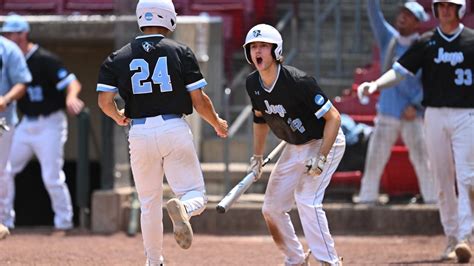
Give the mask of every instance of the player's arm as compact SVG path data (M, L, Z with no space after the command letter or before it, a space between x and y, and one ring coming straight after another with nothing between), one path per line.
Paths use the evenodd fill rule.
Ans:
M201 89L197 89L190 91L190 94L192 101L193 106L200 116L213 127L219 137L227 137L227 132L228 128L227 121L220 118L216 112L213 106L212 102L206 93Z
M254 109L253 112L254 117L253 130L254 139L253 144L254 153L250 160L249 166L246 172L253 172L255 181L261 177L263 164L263 154L265 147L266 140L269 130L269 126L265 122L262 116L261 112Z
M405 79L404 75L403 75L398 71L397 71L392 68L386 72L380 77L376 80L371 82L365 82L360 85L357 89L357 93L360 100L366 95L369 95L377 91L379 91L386 88L395 86L403 80Z
M115 121L118 125L122 126L126 126L130 123L130 119L124 116L124 110L119 110L114 99L116 93L114 92L109 92L99 91L98 98L98 104L100 108L104 113Z
M84 106L84 103L78 96L81 90L81 84L77 79L73 79L67 87L66 94L67 92L66 99L66 107L69 114L76 115L80 113Z
M17 83L4 95L0 97L0 112L1 112L5 111L8 105L13 101L17 100L22 97L25 93L27 85L23 83Z
M338 134L339 129L341 124L341 119L340 114L336 108L333 105L329 110L323 117L325 119L325 123L322 142L320 150L320 155L327 157L333 145Z

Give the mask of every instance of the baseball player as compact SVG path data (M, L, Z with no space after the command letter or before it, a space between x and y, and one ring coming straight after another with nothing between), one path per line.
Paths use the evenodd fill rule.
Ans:
M4 123L3 129L0 135L0 180L5 180L5 170L10 167L7 163L14 130L14 125L19 121L16 113L16 100L20 98L25 92L26 88L26 83L30 82L32 78L24 58L19 48L12 42L1 36L0 37L0 118ZM0 239L5 238L9 233L8 228L4 225L9 214L4 207L2 199L0 202ZM4 198L8 194L9 188L6 183L0 183L0 198Z
M307 258L296 235L288 213L296 202L303 229L310 249L316 260L333 265L340 265L341 263L336 251L322 204L325 190L343 155L345 148L345 138L340 127L340 115L319 86L314 78L296 68L282 64L282 52L283 42L280 34L274 27L260 23L249 30L243 47L247 61L257 69L247 77L246 88L253 107L254 154L251 158L249 172L253 171L257 180L262 174L262 158L267 134L271 129L276 136L288 143L284 149L271 174L265 195L262 211L269 230L277 246L285 254L285 265L307 265Z
M23 53L33 78L28 85L25 96L18 101L18 106L23 115L15 133L9 158L12 167L7 170L0 180L0 185L8 188L8 195L1 195L0 200L5 203L0 209L7 213L4 222L7 227L13 228L15 215L13 207L14 197L14 176L22 171L34 154L40 163L42 178L51 200L54 217L54 227L58 230L67 230L73 228L73 211L70 194L65 179L65 174L63 170L64 158L64 145L67 139L67 119L64 109L74 116L82 110L84 104L78 97L81 87L74 74L69 72L58 57L40 46L29 41L28 36L30 28L28 22L21 16L14 14L7 16L1 30L3 35L17 44Z
M172 0L139 0L136 10L138 26L144 34L110 55L101 65L97 87L99 107L120 126L131 125L128 138L132 171L141 207L141 225L147 265L159 265L163 263L162 187L163 175L165 175L170 186L177 197L167 201L167 211L173 223L175 239L182 248L188 249L192 243L193 233L188 219L203 212L207 201L202 172L194 146L190 129L183 116L191 114L194 108L215 130L218 136L227 137L227 122L219 118L210 99L202 90L207 83L201 73L193 52L187 46L165 37L176 28L176 13ZM114 101L117 92L125 100L125 110L118 110Z
M399 84L381 92L377 107L377 115L373 134L369 142L364 171L359 196L359 203L374 205L378 202L380 179L386 164L390 156L391 149L400 134L409 151L409 158L416 172L422 197L425 203L436 203L436 196L433 178L430 174L423 129L423 108L421 104L422 96L421 75L419 71L416 76L409 77ZM406 2L400 9L395 21L396 30L384 19L380 6L380 0L368 0L367 5L367 10L371 27L380 50L380 55L383 72L391 67L394 59L398 59L410 46L416 40L421 36L417 32L421 22L427 21L429 17L422 6L416 2Z
M428 153L437 186L441 221L448 240L448 244L441 258L450 258L454 256L453 250L459 262L465 263L470 261L471 255L470 243L472 218L471 201L469 195L474 192L474 89L473 81L474 63L474 30L466 27L460 22L466 10L466 0L433 0L433 13L439 21L439 26L426 34L416 43L396 62L391 69L375 81L361 84L358 89L359 95L367 95L375 91L397 83L406 76L412 75L421 69L424 96L422 103L426 107L425 120L425 128ZM456 197L456 183L458 193Z

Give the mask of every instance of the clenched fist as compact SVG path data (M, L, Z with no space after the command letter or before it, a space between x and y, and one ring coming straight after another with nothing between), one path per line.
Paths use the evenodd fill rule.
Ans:
M307 160L305 165L307 169L306 173L314 177L319 176L322 172L327 159L326 156L322 155L320 155L319 158L313 157Z

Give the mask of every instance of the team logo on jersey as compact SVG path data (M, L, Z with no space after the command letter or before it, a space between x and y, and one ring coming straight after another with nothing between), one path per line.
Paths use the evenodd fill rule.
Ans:
M145 20L150 21L153 19L153 14L150 12L146 12L144 16L145 16Z
M68 73L66 69L62 68L58 70L57 75L59 79L62 79L66 77Z
M314 102L318 105L320 106L324 104L325 100L323 96L319 94L317 94L314 98Z
M255 38L261 36L262 34L261 35L261 30L254 30L253 33L253 35Z
M151 52L150 51L155 49L154 44L154 43L146 41L144 41L143 43L142 41L142 45L143 49L147 52Z
M285 116L286 112L285 108L281 105L275 105L269 104L269 103L266 99L264 102L266 106L265 112L268 114L277 114L281 117L283 118Z
M438 64L443 63L449 63L453 66L464 61L464 56L462 52L445 52L443 47L438 49L438 54L437 58L434 59L434 62Z
M258 91L254 91L255 96L256 95L260 95L260 91L256 90Z

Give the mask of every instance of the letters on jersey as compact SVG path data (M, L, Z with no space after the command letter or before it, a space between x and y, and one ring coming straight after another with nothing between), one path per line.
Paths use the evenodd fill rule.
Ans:
M467 108L474 108L474 87L473 83L474 61L474 31L460 24L458 31L452 36L445 35L439 28L423 35L421 39L410 48L399 60L395 67L400 67L402 71L407 71L411 73L415 73L422 68L422 80L424 97L422 102L423 106L436 107Z
M246 84L247 92L250 97L252 104L254 110L260 111L263 115L263 119L254 116L255 123L267 123L277 137L292 144L302 144L315 139L321 139L324 130L325 120L321 117L329 110L332 105L328 99L319 87L315 79L307 75L303 72L291 66L281 65L279 74L272 90L268 91L263 88L257 70L248 76Z

